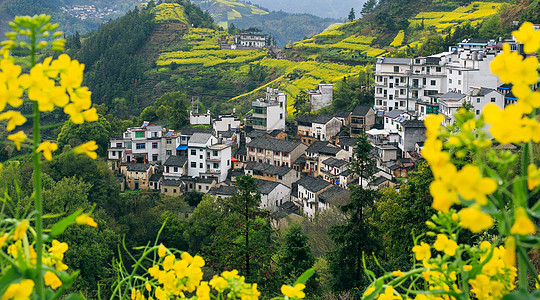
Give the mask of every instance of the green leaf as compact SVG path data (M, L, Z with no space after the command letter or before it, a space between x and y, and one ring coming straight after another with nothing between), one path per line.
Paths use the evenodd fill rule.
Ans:
M53 226L50 231L50 236L51 238L59 235L63 233L69 225L75 223L76 218L82 214L82 210L81 210L76 211L76 212L61 220L54 225Z
M530 294L524 289L521 288L511 293L504 296L501 300L534 300L538 299L533 295L535 294Z
M310 277L314 275L315 271L314 268L309 268L311 269L306 270L296 281L294 285L299 284L306 284L306 283Z

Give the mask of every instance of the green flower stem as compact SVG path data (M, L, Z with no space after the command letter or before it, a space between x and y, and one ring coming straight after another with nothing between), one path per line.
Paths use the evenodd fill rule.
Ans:
M522 253L524 252L523 246L518 243L516 246L518 253L518 271L519 287L525 290L528 290L527 265L528 257ZM524 178L528 178L528 170L527 170L531 157L530 153L531 151L531 142L525 143L522 151L521 168L521 174ZM527 202L528 189L526 181L523 181L519 186L521 193L518 193L522 196L518 201L517 205L520 207L528 207Z
M45 299L45 293L43 284L42 269L43 242L42 213L42 179L40 154L36 151L40 143L40 115L38 107L38 103L34 100L33 105L33 150L34 184L34 202L36 213L35 225L36 233L36 269L35 286L38 297L43 300ZM31 68L35 66L36 62L36 27L31 27L31 51L30 55L31 61Z

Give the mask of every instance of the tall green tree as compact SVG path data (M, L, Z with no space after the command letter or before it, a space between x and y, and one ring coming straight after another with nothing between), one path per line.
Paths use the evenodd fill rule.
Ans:
M363 290L369 283L369 279L365 276L362 257L365 253L369 254L377 251L380 247L380 243L377 238L377 229L370 225L366 215L370 212L373 205L378 196L376 191L355 186L351 186L351 198L349 203L340 207L341 211L347 216L347 220L345 224L341 225L332 226L329 231L330 236L337 246L328 255L329 269L332 275L332 286L334 291L339 291L352 290L356 288Z
M349 22L351 22L355 20L356 19L355 14L354 8L351 8L350 13L349 11L348 18Z
M111 128L110 124L104 116L100 115L97 122L85 122L82 124L74 124L71 120L67 121L62 127L57 139L59 149L62 150L65 145L69 145L73 147L92 140L95 141L98 146L97 152L99 156L104 157L107 155L107 151L109 144L109 139Z
M306 114L306 113L310 112L309 95L305 92L307 91L301 90L294 98L295 100L293 104L294 112L295 116L302 115Z
M375 8L377 3L376 0L367 0L363 5L361 13L363 15L365 15L372 12Z
M352 162L350 164L351 170L359 176L360 176L360 187L362 187L364 179L370 182L375 172L375 165L374 161L371 157L370 154L373 147L367 138L367 134L364 132L362 132L354 145L353 156Z
M238 193L230 198L217 200L222 210L221 220L209 245L202 249L210 264L217 270L228 269L237 269L246 276L248 280L259 283L264 287L274 283L274 268L271 257L274 253L274 244L272 240L272 230L270 225L269 212L259 209L260 201L260 194L256 185L256 180L252 177L248 175L237 178Z

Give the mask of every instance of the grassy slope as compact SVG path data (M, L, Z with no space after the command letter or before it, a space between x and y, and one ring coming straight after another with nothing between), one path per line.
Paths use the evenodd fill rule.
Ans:
M194 2L200 5L203 10L208 10L211 14L217 24L222 27L227 28L230 23L237 19L254 16L257 16L269 14L268 10L249 4L232 0L195 0Z

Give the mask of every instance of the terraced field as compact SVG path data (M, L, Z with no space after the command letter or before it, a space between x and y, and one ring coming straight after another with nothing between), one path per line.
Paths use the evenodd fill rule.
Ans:
M184 7L176 3L163 3L153 8L153 12L155 16L154 19L159 23L163 23L178 22L182 23L187 24L187 18L184 13Z
M464 7L460 7L450 12L421 12L411 19L409 21L409 28L426 27L434 26L438 32L440 32L452 26L458 25L463 22L470 21L474 25L480 22L484 19L497 13L503 3L489 2L474 2L469 5Z

